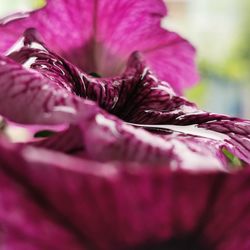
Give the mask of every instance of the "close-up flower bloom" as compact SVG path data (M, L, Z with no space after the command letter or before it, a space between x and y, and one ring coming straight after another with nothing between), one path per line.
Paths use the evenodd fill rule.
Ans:
M160 0L126 1L49 0L44 8L28 13L17 14L2 19L0 27L0 114L8 127L14 124L26 129L32 135L23 142L14 142L3 129L0 140L0 246L4 249L36 250L49 249L110 249L155 249L216 249L221 250L250 249L250 219L248 211L250 206L249 178L250 150L250 120L203 111L180 94L187 87L197 82L198 76L194 60L195 50L190 43L177 34L161 28L160 22L166 11L164 3Z

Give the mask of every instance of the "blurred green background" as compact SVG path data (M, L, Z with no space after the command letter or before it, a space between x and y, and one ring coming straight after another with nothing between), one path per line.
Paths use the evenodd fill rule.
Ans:
M218 112L248 118L250 118L250 16L250 0L165 0L170 14L162 21L162 26L179 33L185 37L193 43L197 49L198 53L197 60L201 76L201 82L195 87L186 91L185 95L191 100L196 102L202 108L214 112ZM44 0L0 0L0 17L10 14L17 11L26 11L43 6Z
M250 118L250 14L250 0L165 0L168 6L169 12L169 16L163 20L163 26L178 32L188 39L196 46L198 53L197 60L201 76L201 83L185 93L188 98L199 104L203 108L215 112L224 113L241 117Z

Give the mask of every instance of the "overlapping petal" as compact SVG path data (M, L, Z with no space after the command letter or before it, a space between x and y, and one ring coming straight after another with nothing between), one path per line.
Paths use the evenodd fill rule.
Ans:
M1 141L0 146L0 186L0 218L2 246L8 249L76 249L150 249L158 249L184 246L193 249L235 250L240 245L242 250L247 250L249 246L249 218L250 195L249 190L250 176L249 169L231 175L220 173L214 173L202 172L194 174L170 170L164 167L158 168L127 164L104 164L83 160L57 153L30 147L18 148Z
M62 0L49 0L47 6L40 10L32 12L27 16L0 26L0 53L6 52L12 45L22 34L25 29L33 27L40 31L50 48L54 51L80 67L86 72L96 72L104 76L112 76L120 74L125 67L129 55L134 51L140 51L145 57L147 63L160 78L167 81L174 87L176 91L180 92L185 88L195 83L198 79L194 61L195 50L188 42L175 33L164 30L160 26L160 22L166 13L165 4L160 0L134 1L121 0L113 1L91 1L83 0L79 1L73 0L68 1Z
M97 112L98 108L94 103L82 100L81 98L71 94L71 93L54 82L38 73L37 71L24 69L21 65L6 57L0 57L0 63L1 103L0 107L1 109L1 114L9 118L15 122L26 124L41 124L48 125L70 123L74 120L75 115L79 109L83 109L86 115Z

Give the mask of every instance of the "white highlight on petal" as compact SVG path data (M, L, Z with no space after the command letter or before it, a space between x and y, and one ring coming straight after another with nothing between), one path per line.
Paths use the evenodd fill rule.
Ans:
M76 112L75 108L67 106L56 106L53 110L53 111L58 112L63 112L72 114L76 114Z
M114 135L118 134L117 133L117 130L115 121L113 121L110 119L108 119L104 116L100 114L99 114L97 115L96 116L96 122L100 125L106 126L107 127L111 130Z
M30 57L24 64L23 62L23 67L29 69L30 69L30 67L34 62L35 64L36 58L37 57Z
M183 133L183 134L187 134L197 136L203 137L216 140L220 140L222 141L228 139L230 139L230 137L224 134L210 130L203 128L197 127L197 125L187 125L183 126L173 125L143 125L139 124L127 123L133 126L140 127L156 129L165 129Z
M42 45L36 42L32 42L31 47L34 49L46 50Z
M23 37L19 39L5 52L6 57L7 56L13 52L15 51L19 51L22 47L24 42L24 38Z
M128 126L128 125L132 125L134 124L127 123L122 125L123 128L130 133L134 134L135 137L143 142L147 144L149 144L154 147L164 148L165 149L169 149L169 145L165 140L160 137L154 135L142 129L136 128L132 126Z
M175 152L181 152L177 155L182 162L182 168L185 169L193 171L210 170L214 170L216 166L219 169L226 171L222 166L221 162L215 157L208 156L207 154L203 155L203 154L196 153L189 149L185 143L183 143L177 140L172 140L171 142L175 149ZM172 170L176 170L177 169L175 165L170 162L170 166Z
M3 18L1 23L3 24L1 25L4 25L8 23L16 20L25 18L29 16L29 13L25 13L24 11L24 13L20 12L13 14Z
M14 143L21 142L26 142L31 140L33 135L30 130L24 127L12 125L8 124L4 131L4 132L10 140L10 141Z

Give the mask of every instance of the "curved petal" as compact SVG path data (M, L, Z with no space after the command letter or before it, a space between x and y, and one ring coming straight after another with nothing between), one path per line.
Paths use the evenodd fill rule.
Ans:
M154 131L179 132L188 135L194 135L217 140L218 155L222 155L219 152L224 148L228 150L244 161L250 164L250 121L224 115L210 113L198 109L195 104L188 101L183 97L176 95L172 88L165 82L158 79L146 66L138 54L132 55L128 64L127 73L128 74L136 70L135 75L140 76L133 82L136 87L132 88L133 92L127 95L126 102L116 114L133 125Z
M171 84L177 92L181 92L183 88L187 87L198 81L197 73L194 61L195 51L193 47L185 40L176 34L163 29L160 26L161 19L166 13L165 4L160 0L133 1L122 0L110 1L91 1L83 0L79 1L73 0L68 1L62 0L53 1L49 0L47 6L42 9L29 14L29 17L25 17L0 26L0 52L2 53L14 43L21 35L24 30L31 27L38 29L51 49L80 67L87 72L97 72L104 76L113 76L119 74L125 66L127 59L132 52L138 50L144 54L147 62L157 75Z
M81 108L82 114L88 116L91 112L95 113L100 109L93 103L82 99L70 93L70 92L46 78L39 73L33 70L25 69L20 65L8 58L0 56L0 84L1 88L0 97L0 111L2 115L15 122L26 124L42 124L46 125L74 123L76 114Z
M188 169L192 171L198 171L202 169L228 171L228 163L225 157L222 153L220 149L222 142L213 140L208 138L201 138L197 137L172 134L161 136L156 134L152 134L140 128L135 128L122 122L114 117L103 114L97 114L96 116L88 120L88 122L79 124L81 128L85 143L84 144L89 156L96 160L103 161L119 161L128 162L128 161L144 163L144 164L167 165L172 169Z
M75 56L69 52L75 48L79 48L87 44L92 33L93 21L92 12L93 14L93 1L80 1L72 0L68 1L60 0L48 0L46 6L39 10L27 14L26 16L22 15L20 17L13 20L7 18L8 22L2 21L0 28L0 34L1 38L0 47L0 52L3 53L7 51L11 47L27 28L36 28L42 35L48 44L50 48L59 53L74 57Z
M79 127L74 125L70 125L69 127L64 130L59 132L55 132L53 135L37 140L30 141L25 143L26 144L41 148L46 148L52 150L63 152L70 154L78 155L80 154L84 155L84 148L83 141ZM52 131L54 130L49 130Z
M157 76L160 79L164 80L169 83L178 94L182 94L184 92L182 90L192 86L199 82L199 73L197 72L196 65L195 57L196 53L195 49L190 45L188 41L184 39L177 34L173 32L168 32L167 34L165 30L159 30L159 34L151 38L154 39L155 47L150 49L146 49L143 54L144 54L147 63L152 70Z
M1 225L5 230L1 232L2 244L8 249L38 249L116 249L140 249L152 245L153 250L160 245L170 247L174 240L180 244L188 242L190 249L194 249L198 241L202 249L213 249L218 250L235 249L236 244L245 250L249 243L248 233L250 222L249 212L250 200L249 192L250 174L248 169L232 175L217 173L201 173L192 174L185 172L172 172L165 168L156 168L134 165L101 164L91 161L81 160L64 155L30 147L22 148L15 148L1 141L0 148L0 219Z
M26 125L47 125L50 126L52 131L54 131L55 127L54 125L66 124L67 125L72 124L69 128L57 133L53 136L42 140L31 142L32 145L36 145L38 147L44 147L65 152L72 153L83 149L83 144L81 134L78 129L73 124L75 124L77 119L77 113L82 109L81 116L84 120L84 116L99 111L98 107L93 103L84 100L70 93L67 86L61 84L61 82L52 81L48 75L30 69L26 69L6 57L0 57L0 83L1 87L0 98L0 114L12 121ZM32 129L28 126L27 130Z

